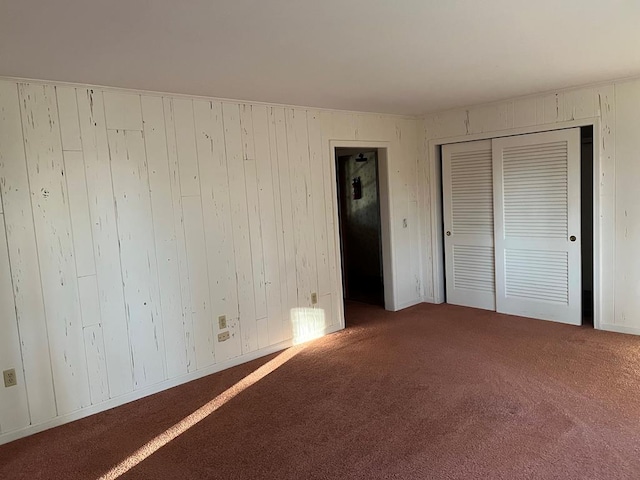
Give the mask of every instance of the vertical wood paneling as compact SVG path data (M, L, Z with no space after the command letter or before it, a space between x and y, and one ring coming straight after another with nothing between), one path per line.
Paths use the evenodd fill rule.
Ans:
M287 109L287 127L290 164L292 179L292 194L293 214L297 280L298 284L298 307L311 307L311 292L317 292L317 283L313 201L309 158L308 135L306 111Z
M62 147L66 151L82 151L82 146L78 114L76 95L76 89L73 87L57 86L56 90Z
M249 225L255 299L256 319L266 318L267 312L264 264L263 241L260 205L259 199L255 144L254 143L254 131L251 105L240 105L241 134L243 151Z
M149 190L148 171L142 131L108 130L108 137L114 194L116 204L118 233L120 247L125 308L128 326L134 377L134 388L139 388L156 383L166 378L166 368L164 358L164 337L160 305L157 264L153 231L153 220Z
M215 362L212 314L210 305L209 290L208 269L206 259L206 248L202 215L201 197L189 196L182 199L183 204L184 224L189 272L191 283L191 301L195 341L197 368L202 368Z
M82 323L84 327L95 325L101 323L100 303L96 276L85 276L78 279L79 294L82 317Z
M5 219L15 304L20 335L26 387L29 394L29 410L32 424L38 424L57 415L53 385L49 347L39 269L28 177L27 173L17 87L16 83L0 81L0 186Z
M311 311L311 292L317 292L316 258L314 236L313 201L311 194L311 185L309 161L308 134L306 112L294 109L286 109L287 135L291 175L292 208L293 212L295 257L298 292L298 299L297 304L299 308L296 320L296 332L310 332L314 330L315 319Z
M322 317L324 322L321 326L321 328L326 328L332 326L334 323L333 305L332 294L327 294L319 297L318 307L322 312Z
M242 338L242 352L247 353L258 349L256 326L255 294L253 282L253 274L246 188L239 111L238 104L222 103L225 134L225 146L227 154L227 162L233 230L238 295L240 330Z
M386 135L385 128L385 124L383 115L367 114L356 114L355 120L357 125L358 137L361 140L372 140L384 138ZM317 111L310 111L309 114L316 115L319 119L321 112Z
M278 343L283 337L282 328L283 318L281 289L279 261L280 255L276 216L276 207L274 189L274 175L277 171L273 164L276 160L276 154L275 136L272 143L269 125L268 108L263 106L253 106L252 115L256 160L258 193L264 254L264 265L266 292L266 302L268 318L267 335L268 344Z
M103 329L104 347L110 396L117 397L133 390L133 374L132 361L129 349L129 336L125 312L120 253L109 154L102 93L91 89L82 90L78 89L77 94L91 221L92 226L98 288Z
M344 112L330 112L332 119L332 127L334 134L334 139L345 140L354 140L358 139L357 118L355 114Z
M231 216L222 112L221 102L194 101L194 111L196 130L196 140L201 189L202 210L203 214L207 256L212 318L213 320L214 344L220 330L216 319L223 314L227 317L227 324L230 325L232 320L238 318L238 302L233 243L233 232ZM240 335L234 335L227 341L216 346L216 361L222 361L241 354Z
M237 357L241 355L241 344L240 323L238 318L227 318L227 329L221 331L228 331L230 335L230 339L223 342L217 342L217 332L214 336L216 340L215 354L216 362L220 363ZM216 332L215 327L216 319L214 319L214 332Z
M294 240L294 229L292 208L291 179L289 163L289 154L287 136L287 129L284 109L272 107L274 112L276 144L277 148L277 174L279 187L284 249L280 258L281 266L281 283L286 292L286 296L283 300L284 315L283 320L283 340L292 337L292 324L291 311L299 304L297 295L298 289L296 270L296 260Z
M616 86L615 95L616 128L615 135L616 152L615 179L615 242L613 275L615 280L614 313L614 324L629 326L639 326L640 288L640 255L638 255L638 246L640 242L640 195L638 187L640 180L640 163L638 159L640 140L638 133L638 125L640 121L640 82L629 82Z
M430 205L426 190L429 177L416 163L417 145L428 138L447 137L601 116L600 216L602 232L602 320L637 326L632 288L636 277L631 250L637 235L633 194L629 192L637 173L633 161L632 120L637 84L622 87L622 137L616 137L615 87L611 84L442 113L425 118L425 139L416 137L414 120L390 116L296 110L231 103L212 102L186 98L172 99L117 92L68 87L22 86L27 98L21 115L16 82L0 81L0 212L4 212L13 293L31 422L38 424L57 415L52 376L52 356L63 413L86 403L88 390L93 405L133 390L132 344L138 354L153 359L153 375L166 360L169 377L291 338L291 308L309 306L309 294L316 290L328 325L339 310L340 262L336 248L330 140L374 140L391 142L390 156L394 245L400 303L415 301L432 289L419 281L431 276L419 266L429 266L428 226L420 223ZM159 315L166 345L154 351L154 328L149 320L129 341L122 272L141 274L146 270L145 289L155 289L155 303L134 307ZM145 131L136 141L141 172L122 177L116 168L116 190L122 195L136 177L133 199L121 197L116 217L106 125L112 130ZM71 377L59 354L72 342L71 364L90 373ZM231 340L217 343L217 315L226 314ZM139 260L155 250L157 273ZM147 224L148 232L133 239L134 223ZM23 122L32 178L31 189L26 167ZM23 424L24 398L12 420ZM127 300L146 298L137 288L127 292ZM60 328L62 318L72 320L69 337ZM130 245L144 244L140 258L134 258ZM46 318L41 284L45 286L46 307L52 318ZM143 176L145 152L148 165L146 185ZM51 280L63 273L65 286ZM5 433L8 423L0 418L0 428ZM3 335L0 356L7 352ZM121 260L120 241L126 251Z
M261 349L265 348L270 345L269 340L269 325L268 318L264 317L265 318L258 319L256 323L257 339L258 344L258 348Z
M187 365L186 344L181 296L179 265L168 155L162 98L158 97L142 96L141 101L144 124L144 136L148 167L149 183L159 284L160 301L165 342L165 356L167 367L167 377L171 378L187 373Z
M407 289L408 293L408 303L424 297L424 293L421 268L422 264L419 233L420 221L418 202L411 200L408 206L408 218L411 219L409 225L409 250L411 253L411 272L409 278L410 284Z
M69 205L75 250L77 274L79 277L96 274L91 224L83 154L77 151L65 151L63 154L69 200Z
M331 112L323 111L320 115L320 122L322 133L323 157L325 160L323 163L323 174L325 181L324 203L325 207L327 232L328 246L329 271L333 305L332 305L330 322L336 322L338 320L332 315L336 315L339 310L339 304L343 301L340 287L339 282L341 282L340 271L341 266L336 241L336 235L337 213L334 207L334 189L337 181L333 172L332 164L335 165L335 152L331 149L329 140L333 137L333 131L332 116Z
M561 121L564 119L564 107L565 107L563 99L560 94L551 94L543 97L542 100L543 114L540 123L546 124Z
M59 414L69 413L90 404L86 359L84 354L81 315L79 302L73 241L62 153L55 92L54 87L37 85L19 84L23 124L23 130L30 188L33 201L33 211L39 258L56 399Z
M287 150L277 143L283 141L286 148L286 139L279 138L278 130L284 131L284 126L278 127L277 113L283 110L272 107L267 107L268 112L268 130L271 162L270 169L272 176L275 230L277 246L277 272L281 314L279 318L269 316L270 322L269 331L275 341L283 341L290 335L291 327L289 311L289 300L291 293L288 286L287 255L285 247L284 212L283 207L290 198L282 197L280 183L280 155L283 155L282 161ZM267 282L271 276L269 267L267 269Z
M105 91L103 95L104 97L104 105L107 129L134 130L141 130L143 129L139 95L121 92Z
M325 177L324 163L327 161L322 148L322 131L319 111L309 111L307 115L310 161L310 175L313 204L314 236L313 240L315 245L317 270L318 296L322 296L331 293L331 283L329 267L327 229L326 205L324 200L325 190L324 183L330 181L330 176Z
M437 113L429 117L430 132L431 138L440 138L450 136L460 136L469 134L469 110L465 109L457 109L449 111Z
M94 405L107 400L109 397L108 381L106 369L106 361L104 351L104 347L103 334L101 325L97 324L88 326L83 329L87 360L87 366L88 366L91 401Z
M564 107L564 120L573 120L594 117L596 114L597 107L596 102L597 96L595 93L593 87L565 92L563 95Z
M596 92L599 112L601 120L601 136L599 145L594 145L594 149L598 148L600 155L600 164L599 175L594 175L594 182L600 182L600 209L599 213L600 231L600 243L609 247L603 249L600 260L600 274L602 285L602 290L599 296L602 322L606 323L616 318L615 307L615 268L616 248L615 244L616 228L615 198L616 158L616 88L612 85L600 87Z
M513 121L513 114L512 105L509 101L504 103L494 104L470 109L467 117L468 133L480 133L490 131L496 131L511 128Z
M395 287L397 296L396 301L396 307L408 304L415 300L415 272L416 252L411 252L410 248L413 234L418 219L410 215L409 205L415 198L414 180L415 176L412 162L407 161L403 162L391 163L391 190L393 194L392 208L394 225L392 225L393 239L399 245L404 245L406 250L402 255L396 255L394 268L397 273ZM410 132L406 129L402 119L394 119L395 134L393 138L392 146L399 158L406 158L411 147L411 139ZM470 131L474 128L481 128L479 123L473 128L470 114L465 120Z
M613 85L600 87L596 92L598 104L598 110L601 121L601 132L600 145L594 145L594 148L599 147L601 158L600 178L594 179L600 183L600 192L601 196L614 196L615 192L616 164L616 92L619 87L614 88Z
M28 404L18 331L9 260L9 253L6 238L6 234L4 215L0 214L0 328L2 332L0 336L0 370L14 368L18 382L16 386L7 388L0 384L0 434L28 426L30 422Z
M175 137L180 173L181 196L200 195L200 189L195 136L193 105L192 99L173 99L173 110L175 121Z
M433 259L432 244L431 240L432 236L431 230L433 213L432 210L430 191L431 186L429 180L430 174L430 167L428 162L423 160L428 157L429 146L428 143L428 136L424 119L421 119L418 124L417 134L419 139L418 150L418 174L419 182L424 187L419 189L419 207L422 214L421 233L421 244L423 252L422 261L423 273L422 278L425 301L434 302L435 296L432 269ZM381 203L381 217L387 216L382 204ZM384 177L381 177L381 181L384 181Z
M333 323L339 307L339 263L336 256L330 138L385 140L404 136L410 122L380 115L327 112L148 95L65 86L22 86L25 101L21 115L17 84L0 81L0 193L6 194L0 212L5 214L12 283L22 347L26 390L32 423L39 423L62 413L124 395L138 389L291 339L294 310L302 332L318 331ZM405 193L399 209L407 209L407 200L417 200L414 158L415 154L404 144L398 149L397 172ZM59 355L72 346L69 370ZM218 315L227 315L227 329L218 328ZM218 343L217 333L228 330L231 339ZM311 305L311 292L318 293L319 305ZM63 336L60 319L71 320ZM0 420L0 434L8 429L6 421ZM62 274L64 285L52 282ZM29 156L25 158L23 132ZM65 379L72 366L74 374Z
M401 119L399 126L403 133L402 138L402 151L401 158L405 159L404 164L406 165L407 173L406 181L408 185L409 194L407 207L409 236L408 251L406 255L410 257L411 272L408 276L408 283L406 292L409 304L418 301L424 296L422 276L422 254L420 232L420 225L423 220L418 207L418 190L419 186L416 180L418 176L417 158L418 154L418 144L417 129L413 120ZM511 128L508 108L502 108L497 111L501 122Z
M190 300L192 316L194 341L197 368L202 368L215 362L213 332L208 273L208 267L200 189L193 102L189 100L173 100L175 119L175 132L182 198L182 208L191 296Z
M95 405L109 398L109 392L103 333L101 321L100 302L98 290L97 279L95 275L78 278L79 294L83 325L84 344L86 356L88 373L91 403Z
M513 107L514 111L514 119L513 124L514 128L532 126L536 124L536 98L527 98L514 101Z
M191 304L191 284L189 278L189 273L182 206L181 186L176 138L175 119L173 107L173 101L166 97L163 102L165 121L168 157L169 157L169 169L174 220L178 258L178 267L180 278L180 283L182 306L182 315L187 361L187 370L190 372L196 369L195 337L193 331L193 318Z

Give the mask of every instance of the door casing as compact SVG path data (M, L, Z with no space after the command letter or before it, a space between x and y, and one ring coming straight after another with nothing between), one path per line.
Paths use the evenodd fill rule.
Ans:
M333 241L336 254L335 258L337 278L335 284L338 289L338 294L334 304L341 327L345 327L343 296L343 287L341 275L340 238L338 211L337 175L335 158L337 148L349 148L378 149L378 170L382 255L384 294L385 310L394 311L407 306L397 304L397 294L395 288L395 265L393 251L393 241L391 227L393 221L392 217L389 166L389 160L394 155L391 142L381 141L362 141L330 140L329 144L331 172L332 210L334 229Z

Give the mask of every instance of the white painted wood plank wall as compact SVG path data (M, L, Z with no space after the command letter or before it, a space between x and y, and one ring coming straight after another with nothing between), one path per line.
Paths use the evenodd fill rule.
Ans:
M82 327L73 236L72 232L68 193L64 166L55 87L47 85L31 85L23 84L18 87L19 93L27 168L32 205L38 258L40 263L41 285L43 295L53 377L58 414L66 414L90 405L90 394Z
M119 404L265 353L294 340L293 317L307 321L306 330L340 328L340 265L335 240L330 140L389 142L391 220L397 308L435 298L431 192L437 179L430 177L429 140L504 131L594 117L600 118L600 200L602 292L599 299L604 328L640 334L639 300L640 268L636 263L640 220L637 191L640 175L637 165L640 81L571 90L428 115L421 119L262 105L91 88L0 80L0 234L0 325L6 334L0 340L0 369L16 368L20 384L0 392L0 443ZM231 339L218 343L219 315L225 315ZM311 292L318 293L318 305L311 305Z
M0 80L0 328L0 370L16 368L19 386L0 390L0 443L152 393L300 341L296 334L324 333L340 329L339 258L336 249L332 189L330 140L384 141L390 143L396 229L406 217L410 228L392 232L407 245L398 245L396 254L411 274L397 288L403 301L417 303L422 297L420 252L406 249L419 245L419 212L411 206L417 190L417 130L414 118L326 111L43 83ZM217 317L225 314L228 328L220 329ZM228 331L231 339L219 343L217 334ZM318 293L318 304L311 304L311 293Z
M26 163L17 85L9 82L0 82L0 183L15 305L16 316L21 345L22 364L2 365L2 369L12 368L25 372L24 380L28 394L28 409L31 424L38 424L58 416L54 392L49 341L46 324L34 225ZM4 329L4 322L12 322L12 315L0 317ZM16 409L13 414L19 416L23 413Z
M306 329L340 329L340 267L336 239L329 141L388 141L393 255L397 308L435 298L431 190L438 180L430 177L429 140L496 132L594 117L600 120L600 202L602 291L599 299L604 328L640 334L640 267L636 265L640 218L637 193L640 109L640 80L572 90L427 115L421 119L262 105L91 88L0 80L0 239L0 328L0 369L16 368L19 385L0 392L0 443L143 396L271 351L294 340L293 317L307 321ZM226 315L230 340L217 342L219 315ZM318 292L318 305L311 305L311 292Z

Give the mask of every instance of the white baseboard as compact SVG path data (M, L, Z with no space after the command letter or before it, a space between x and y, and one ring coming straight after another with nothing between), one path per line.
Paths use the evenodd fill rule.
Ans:
M634 335L640 335L640 328L636 327L632 327L620 325L610 324L601 324L599 329L601 330Z
M30 435L68 423L111 409L142 398L206 376L259 358L279 351L294 345L293 338L286 341L215 364L181 376L163 381L154 385L113 398L99 404L93 405L71 413L59 416L38 424L0 434L0 445L8 443ZM319 337L344 329L342 325L332 325L319 332Z
M425 302L424 297L419 297L419 298L406 302L394 305L394 310L392 311L397 311L405 309Z

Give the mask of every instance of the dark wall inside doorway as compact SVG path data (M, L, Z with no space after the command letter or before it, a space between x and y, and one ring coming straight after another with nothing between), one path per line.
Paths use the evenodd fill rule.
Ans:
M381 231L377 150L336 149L336 155L338 182L338 194L344 287L345 299L380 305L384 305L381 244Z

